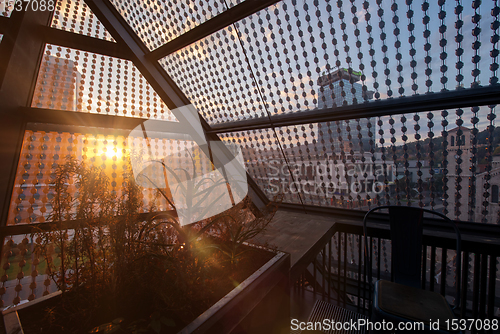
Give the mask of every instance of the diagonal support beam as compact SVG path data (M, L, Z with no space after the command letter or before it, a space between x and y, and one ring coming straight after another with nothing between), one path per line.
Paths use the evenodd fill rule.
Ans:
M88 6L117 42L128 47L128 51L132 60L141 73L169 108L178 120L180 125L186 128L188 132L197 143L202 143L201 148L208 141L220 141L219 136L206 134L211 128L206 121L198 114L204 134L200 134L196 126L193 122L192 112L185 112L193 107L190 102L157 61L152 61L148 59L149 50L126 22L113 5L107 0L85 0ZM267 203L269 200L246 172L249 189L253 191L253 195L249 193L253 200L258 200L257 205L261 206ZM213 158L213 162L216 168L220 168L224 165L224 161L231 161L234 157L227 149L217 157L213 157L211 152L206 152L208 156Z

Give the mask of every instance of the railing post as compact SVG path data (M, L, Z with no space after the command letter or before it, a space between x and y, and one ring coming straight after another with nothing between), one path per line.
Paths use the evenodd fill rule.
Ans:
M322 251L322 300L326 299L325 298L325 280L326 270L325 272L326 266L326 245L325 245Z
M421 285L422 289L425 289L426 285L426 280L427 274L426 276L427 257L427 245L423 245L422 258L422 262L421 281Z
M357 307L358 313L360 312L361 296L361 271L362 273L361 266L361 262L362 244L363 238L360 234L360 236L358 236L358 303ZM364 298L363 300L363 305L364 303Z
M466 318L467 300L468 278L469 270L469 255L468 251L463 253L462 273L462 277L461 284L462 282L461 293L461 300L460 317L462 318ZM461 273L456 273L459 274Z
M328 257L328 300L330 303L331 297L331 281L332 277L331 272L332 258L332 240L331 237L328 243L328 248L329 252Z
M480 288L479 311L479 316L481 319L485 319L486 315L486 306L487 278L488 254L483 253L482 255L481 253L481 265Z
M441 295L445 295L446 280L447 260L447 248L442 248L441 259L441 280L440 291Z
M343 304L344 308L346 307L347 293L347 233L343 233L344 237L344 259L343 263L344 275L343 274L344 280L344 293Z
M488 297L488 311L487 318L489 319L493 319L494 313L495 301L495 297L496 269L496 263L497 257L490 254L489 268Z
M431 250L430 269L429 286L429 290L434 291L435 270L436 260L436 248L435 246L431 246Z
M314 296L316 293L316 284L317 280L316 273L316 256L313 261L313 283L312 281L313 286L313 290Z
M478 317L479 299L480 277L481 270L480 269L480 256L482 255L476 252L474 258L473 284L473 291L472 312L472 316L475 320Z

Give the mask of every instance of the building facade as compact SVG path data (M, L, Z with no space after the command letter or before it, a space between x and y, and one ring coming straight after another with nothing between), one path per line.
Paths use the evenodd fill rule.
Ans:
M63 110L78 111L82 111L82 103L78 101L83 94L83 88L81 84L81 74L74 61L56 57L49 55L44 55L41 65L33 99L32 105L39 108L48 107Z
M369 91L363 94L363 87L359 82L361 79L361 72L352 71L349 73L348 69L341 68L331 73L325 74L318 78L317 83L319 87L318 109L326 109L362 103L373 98L373 92ZM375 125L373 122L371 125L369 119L363 119L324 123L321 123L318 141L324 141L326 147L337 153L342 152L348 152L352 153L360 151L361 145L364 150L368 150L370 146L370 127Z

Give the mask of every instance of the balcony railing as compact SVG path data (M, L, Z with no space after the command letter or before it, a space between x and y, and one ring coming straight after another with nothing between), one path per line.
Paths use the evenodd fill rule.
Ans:
M364 241L362 220L342 220L335 223L333 236L323 246L314 259L295 283L295 292L302 296L313 292L315 297L363 314L369 314L372 297L370 293L374 289L369 287L365 255L363 249ZM455 311L457 316L462 318L487 319L500 318L500 249L498 245L499 231L491 226L466 223L457 223L462 235L462 269L459 273L461 285L461 306ZM456 243L453 231L438 222L429 219L424 225L423 248L422 289L440 292L449 302L453 304L456 290L455 283ZM379 279L391 280L391 246L389 225L382 214L381 219L368 224L368 243L372 258L372 284Z

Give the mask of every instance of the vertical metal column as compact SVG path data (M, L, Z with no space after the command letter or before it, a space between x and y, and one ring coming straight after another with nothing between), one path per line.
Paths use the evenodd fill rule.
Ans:
M0 227L5 226L8 214L8 209L14 184L14 177L16 170L23 138L25 121L18 110L22 107L30 106L33 92L44 47L44 42L39 28L50 24L53 12L47 11L33 11L29 8L25 11L14 11L11 16L9 25L0 44L0 99L1 103L0 114L0 181L0 203L1 207L0 220Z

